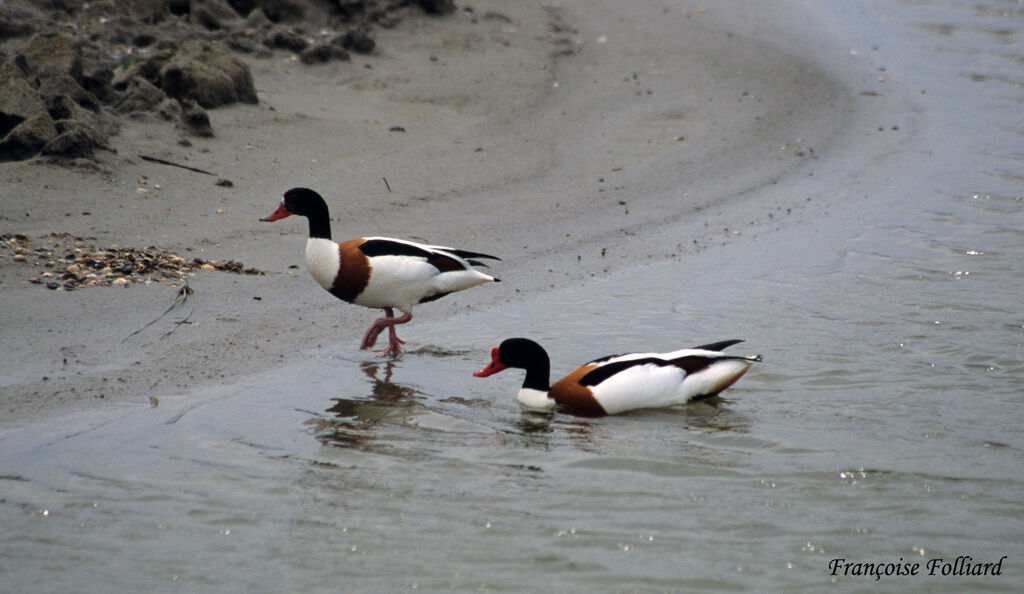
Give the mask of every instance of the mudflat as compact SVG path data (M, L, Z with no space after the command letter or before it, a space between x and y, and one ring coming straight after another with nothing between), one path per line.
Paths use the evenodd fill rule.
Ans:
M190 298L172 309L185 281L176 278L65 290L29 281L47 271L41 258L16 258L12 249L0 253L0 424L8 426L101 404L178 394L261 370L320 345L356 350L362 331L378 313L342 303L318 287L304 269L305 222L294 218L272 224L260 223L290 187L307 186L323 194L331 208L335 240L374 234L406 238L499 255L491 271L504 280L420 306L403 333L409 352L432 342L417 330L416 320L454 316L468 309L493 308L498 316L502 303L629 266L700 250L724 232L703 226L704 213L799 170L834 144L865 109L848 83L828 74L807 47L790 47L776 28L784 20L738 1L709 4L566 0L557 9L538 3L482 1L443 18L408 18L393 28L377 30L378 50L346 60L307 65L290 53L275 51L268 57L240 56L251 68L259 102L209 109L214 137L191 137L159 118L128 119L88 167L35 160L0 164L0 234L24 236L23 249L65 254L153 246L188 260L238 263L252 274L200 267L186 274ZM763 218L772 210L752 204L744 216Z

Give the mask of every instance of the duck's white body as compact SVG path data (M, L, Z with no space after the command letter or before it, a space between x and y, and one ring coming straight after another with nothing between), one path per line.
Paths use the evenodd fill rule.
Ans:
M309 272L321 286L332 293L338 290L339 276L348 262L343 261L343 253L349 258L364 260L357 265L367 267L367 276L355 276L355 283L365 283L361 290L351 299L352 303L371 308L395 308L405 313L411 313L413 305L437 296L467 289L488 282L494 282L495 278L471 268L471 264L450 248L384 237L369 237L339 244L325 238L308 238L306 250L306 261ZM346 248L346 244L357 242L355 247L366 241L389 242L404 245L457 262L462 268L442 271L428 261L428 257L408 255L381 255L369 256Z
M633 353L602 358L587 363L548 387L549 360L545 351L535 342L522 338L506 340L492 351L492 363L476 373L477 377L485 377L508 367L526 368L527 375L516 399L525 407L545 410L560 406L577 413L593 415L610 415L636 409L676 406L717 395L742 377L753 363L761 360L760 356L746 357L727 355L720 351L740 341L734 340L664 353Z
M668 407L686 404L692 401L718 394L740 378L756 360L751 358L738 358L724 355L720 352L697 349L682 349L667 353L635 353L590 363L580 368L588 372L616 363L646 360L661 360L663 365L652 362L632 365L589 387L592 397L607 414L611 415L635 409ZM684 358L705 358L712 361L704 369L690 373L670 362ZM560 385L562 381L554 383L552 390L557 398L562 390L572 389L571 384ZM553 405L557 399L549 397Z

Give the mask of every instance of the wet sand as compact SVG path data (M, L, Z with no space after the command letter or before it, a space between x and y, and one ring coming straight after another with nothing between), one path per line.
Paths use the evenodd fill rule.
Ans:
M718 3L705 9L693 4L590 2L571 0L552 10L538 3L476 2L474 14L412 21L379 33L379 54L311 67L289 58L249 59L261 104L210 110L216 137L179 145L180 132L157 120L130 121L112 141L117 153L101 153L98 172L33 162L0 164L4 203L0 232L40 237L56 232L91 238L96 245L157 246L191 257L239 260L266 273L258 277L203 271L190 278L195 308L187 323L164 336L187 311L175 312L131 337L170 306L181 283L52 291L26 281L41 270L0 258L0 424L10 426L111 402L137 402L230 381L326 345L355 352L362 331L378 313L342 303L317 287L303 268L304 221L258 222L291 186L319 189L331 205L335 239L374 234L410 238L500 255L492 271L504 280L418 307L402 334L410 351L433 344L417 323L486 308L499 315L502 303L637 264L670 258L730 239L729 227L804 224L818 214L802 195L778 204L744 203L744 193L790 176L808 176L810 168L850 172L893 149L895 137L865 139L867 114L897 110L896 99L873 90L885 81L862 72L842 71L841 57L817 51L812 34L802 31L798 46L785 31L801 31L801 14L769 14L740 2ZM139 155L154 156L217 173L211 176L142 160ZM860 147L840 164L828 158L852 139Z

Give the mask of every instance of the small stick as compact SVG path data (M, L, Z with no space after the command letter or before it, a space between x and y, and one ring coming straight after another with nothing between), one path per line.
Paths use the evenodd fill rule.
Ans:
M385 177L381 177L384 182L389 193L391 193L391 189L389 184L386 178Z
M191 171L212 176L216 176L216 174L205 170L181 164L156 157L145 155L139 155L140 158L146 161L177 167Z
M188 301L190 296L195 292L189 285L186 278L184 285L178 290L172 303L162 314L145 325L141 328L131 333L121 341L124 342L133 336L137 335L150 326L162 319L173 310ZM185 318L175 324L173 328L160 338L164 338L170 334L179 327L188 321L194 311L194 300L193 302L192 309Z
M182 319L174 324L175 325L161 337L161 339L165 338L181 326L187 323L194 312L195 308L194 299L190 300L190 296L195 292L189 285L186 278L185 284L181 287L176 295L174 302L176 304L178 303L183 304L189 300L191 304L191 308L188 314Z

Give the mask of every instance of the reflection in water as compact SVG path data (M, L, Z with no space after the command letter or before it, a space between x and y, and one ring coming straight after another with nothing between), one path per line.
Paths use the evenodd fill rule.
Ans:
M423 377L422 362L414 359L405 362L398 360L362 362L359 367L369 380L370 394L363 396L330 398L333 403L322 415L316 414L305 423L314 429L316 439L325 446L353 448L366 452L382 453L408 459L422 459L436 449L444 449L453 445L464 446L468 440L476 440L483 444L495 443L493 437L506 431L485 420L468 420L481 413L481 401L456 397L438 398L393 380L399 371L414 377Z
M718 396L690 405L685 410L685 418L688 428L713 433L724 433L745 434L750 432L750 420L747 416L732 410L726 406L730 402Z
M551 411L539 411L523 410L515 425L518 430L527 435L538 434L548 434L552 432L551 424L556 414Z
M367 396L350 398L340 397L331 399L334 404L324 411L330 416L310 418L306 423L315 429L317 439L324 445L368 449L372 447L375 427L383 423L401 424L415 414L417 392L413 389L391 381L395 368L395 361L388 360L383 362L370 361L361 363L360 368L370 381L371 393Z
M588 421L559 414L553 411L545 411L522 409L519 416L512 425L514 430L507 433L506 445L519 447L529 450L551 451L568 442L575 444L576 449L587 452L592 451L591 432L592 424Z
M365 362L360 365L361 369L371 381L372 385L372 397L381 400L398 400L404 398L411 398L416 394L415 390L393 383L391 379L393 375L395 367L394 360L383 361L383 379L378 377L378 372L382 364L378 362Z
M706 435L708 439L714 438L716 447L738 447L744 449L770 449L778 444L744 437L752 430L749 416L732 410L728 407L729 401L717 397L681 407L639 410L613 417L593 418L576 416L553 411L541 411L522 409L506 439L506 445L516 445L525 449L555 450L563 448L586 454L600 454L608 452L608 436L621 444L621 435L616 435L622 424L646 423L654 433L664 430L674 432L683 443L679 444L680 451L704 447L698 444Z

